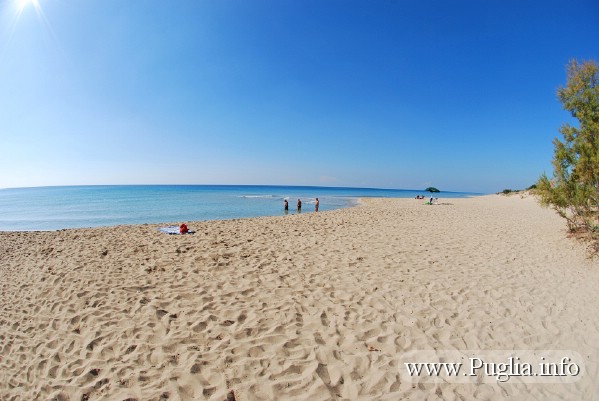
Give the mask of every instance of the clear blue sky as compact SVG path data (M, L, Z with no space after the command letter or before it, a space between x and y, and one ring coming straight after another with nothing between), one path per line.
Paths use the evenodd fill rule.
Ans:
M556 98L556 89L566 81L565 66L571 58L599 60L599 2L595 0L534 1L518 0L460 1L430 0L362 1L340 0L195 0L191 1L137 0L0 0L0 187L94 184L267 184L345 186L421 189L431 184L443 190L486 192L531 186L543 171L551 172L552 144L561 124L572 121Z

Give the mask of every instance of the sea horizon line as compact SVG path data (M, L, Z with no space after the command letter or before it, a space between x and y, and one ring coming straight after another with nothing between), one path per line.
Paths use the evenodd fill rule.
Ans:
M279 184L69 184L65 185L46 185L34 186L12 187L0 187L0 190L20 190L33 189L56 188L75 188L98 187L217 187L221 188L228 187L255 187L294 188L318 188L327 189L376 190L383 191L428 192L424 189L392 188L363 186L341 186L319 185L301 185ZM485 195L491 193L473 191L451 190L439 190L439 193L466 193L478 195Z

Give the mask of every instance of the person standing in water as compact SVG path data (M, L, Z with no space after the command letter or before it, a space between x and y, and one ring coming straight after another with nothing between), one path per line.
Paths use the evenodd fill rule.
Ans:
M320 199L316 198L315 208L315 212L318 212L319 208L319 200Z
M298 212L301 212L302 203L300 199L298 197L297 208Z

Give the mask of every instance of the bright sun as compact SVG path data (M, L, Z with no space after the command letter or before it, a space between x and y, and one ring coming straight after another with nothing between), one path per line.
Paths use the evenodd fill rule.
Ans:
M17 0L17 3L19 10L23 10L25 8L30 5L34 6L36 8L39 6L38 1L39 0Z

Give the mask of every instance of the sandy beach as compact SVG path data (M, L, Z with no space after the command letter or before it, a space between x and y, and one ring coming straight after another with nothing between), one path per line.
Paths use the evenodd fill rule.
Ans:
M367 199L358 207L336 211L251 219L187 223L197 233L183 236L162 234L156 225L126 226L46 232L2 232L0 236L0 400L240 400L557 400L599 400L599 260L589 258L583 243L567 237L565 222L552 211L540 207L533 197L493 195L466 199L443 199L431 207L416 199ZM518 383L516 379L501 383L494 378L473 382L445 382L409 381L401 357L414 350L448 351L555 350L578 353L584 370L569 382Z

